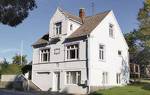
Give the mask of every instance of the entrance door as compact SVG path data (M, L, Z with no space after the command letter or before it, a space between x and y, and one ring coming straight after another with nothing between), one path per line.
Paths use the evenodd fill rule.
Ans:
M53 85L54 83L53 88L54 86L53 90L55 91L59 91L60 87L60 72L55 72L54 75L54 81Z

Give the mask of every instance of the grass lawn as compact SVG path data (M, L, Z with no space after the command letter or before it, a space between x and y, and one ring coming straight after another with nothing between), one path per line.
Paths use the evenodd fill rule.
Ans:
M150 95L150 83L146 82L144 83L138 83L130 85L123 87L117 87L109 89L101 90L95 92L91 95Z

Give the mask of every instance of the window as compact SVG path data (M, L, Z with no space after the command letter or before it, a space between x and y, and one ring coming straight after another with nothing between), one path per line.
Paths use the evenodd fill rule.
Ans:
M81 72L79 71L70 71L66 72L66 80L67 78L66 83L69 84L80 84L81 82Z
M57 22L59 23L55 23L56 31L56 35L60 35L62 32L62 22Z
M135 65L135 72L138 73L139 72L139 68L138 65Z
M67 46L67 59L78 59L79 57L79 45L77 44L73 44L75 45L71 45Z
M40 61L43 62L49 62L50 60L50 49L44 49L40 51Z
M104 45L99 45L99 58L100 60L104 60Z
M118 50L118 55L122 56L120 55L122 55L122 51Z
M116 80L117 84L120 84L121 82L121 75L122 74L118 73L116 75Z
M70 27L70 31L74 30L73 29L73 25L71 23Z
M108 72L103 72L102 75L102 84L108 84Z
M109 24L109 35L110 37L114 37L114 33L113 24Z
M56 48L55 50L54 48L54 53L55 55L60 54L60 48Z

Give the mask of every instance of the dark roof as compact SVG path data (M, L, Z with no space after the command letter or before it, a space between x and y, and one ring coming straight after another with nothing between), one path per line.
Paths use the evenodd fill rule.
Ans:
M83 24L82 21L80 17L78 16L73 15L59 8L60 11L67 17L74 20L79 22L80 24L81 22L81 26L68 37L68 39L79 37L83 37L91 33L93 29L95 29L98 24L105 18L110 11L108 11L94 15L95 16L91 16L85 17L84 22ZM54 41L49 41L49 33L46 33L46 34L36 41L33 45L33 46L42 45L46 45L50 43L48 42L52 43L56 43L60 40L56 39L51 39Z
M67 17L71 19L79 22L82 23L82 21L80 17L72 14L60 8L58 9Z
M55 44L60 41L60 38L58 37L56 38L52 38L49 42L49 44Z
M44 44L48 44L49 38L49 33L46 33L46 34L36 41L33 45L33 46L38 45Z
M76 31L71 34L68 38L71 38L83 36L87 35L91 33L93 29L95 29L98 24L105 18L110 11L105 11L107 12L100 13L96 15L87 17L85 17L84 22Z

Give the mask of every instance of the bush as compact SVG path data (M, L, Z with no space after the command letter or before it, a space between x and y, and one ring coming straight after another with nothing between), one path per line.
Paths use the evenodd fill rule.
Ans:
M2 64L0 65L1 67L0 74L2 75L3 74L8 75L12 74L16 75L17 74L21 74L21 70L22 66L21 65L13 64Z

